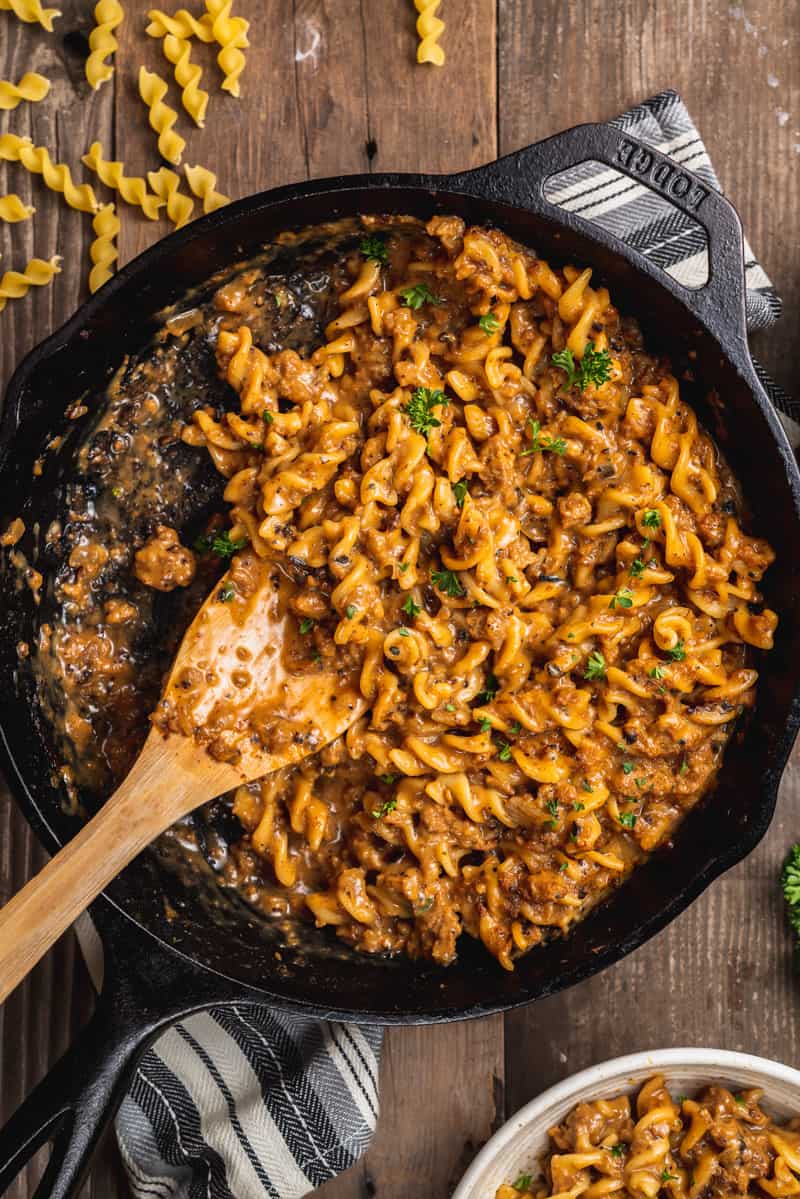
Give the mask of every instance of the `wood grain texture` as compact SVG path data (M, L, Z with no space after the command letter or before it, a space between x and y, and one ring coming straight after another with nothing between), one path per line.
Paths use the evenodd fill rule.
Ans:
M686 0L657 4L644 0L444 0L446 66L441 70L415 66L414 12L408 0L237 0L252 23L240 103L220 92L212 47L194 47L211 101L204 131L179 117L188 161L215 169L221 190L235 198L292 179L371 170L451 170L475 164L580 121L603 119L667 86L679 88L701 130L726 191L740 210L750 241L784 298L787 315L778 327L755 338L756 351L781 383L792 388L800 288L800 11L797 0ZM777 818L763 844L662 934L623 963L571 991L513 1015L457 1026L388 1032L382 1078L382 1120L373 1146L362 1163L318 1193L326 1199L445 1199L460 1171L496 1125L544 1086L583 1066L631 1048L684 1043L747 1049L796 1063L800 1055L800 999L775 883L778 864L800 828L800 757L783 783ZM91 23L91 0L63 0L64 16L51 37L0 13L0 76L17 78L31 68L54 80L48 101L0 115L0 128L28 134L75 164L95 137L133 172L158 167L155 142L135 87L140 62L170 81L169 101L178 108L179 94L159 44L142 33L150 0L128 0L114 82L92 95L82 75L82 53ZM3 266L20 265L31 255L65 254L64 272L51 286L6 309L0 318L0 382L4 383L25 351L68 315L85 292L90 224L17 167L2 165L0 179L38 206L35 222L0 228ZM58 1055L91 1008L91 989L67 936L0 1010L0 1116L5 1117ZM12 893L43 861L24 823L5 797L0 808L0 900ZM122 1199L127 1193L111 1139L102 1149L85 1190L85 1199ZM124 207L120 248L123 262L169 230ZM11 1188L12 1199L29 1199L42 1166L38 1162Z

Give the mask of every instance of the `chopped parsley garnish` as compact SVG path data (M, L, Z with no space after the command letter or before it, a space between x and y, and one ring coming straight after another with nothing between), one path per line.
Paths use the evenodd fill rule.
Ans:
M386 773L379 776L380 781L386 783L384 784L390 785L397 781L399 775L392 773Z
M622 769L624 774L628 775L632 772L633 768L633 764L629 761L625 760L622 764Z
M522 727L519 721L515 720L510 727L509 732L511 736L516 736L522 731Z
M480 317L478 322L479 326L484 333L488 335L493 335L500 327L500 321L495 314L490 312Z
M554 818L558 816L559 808L559 802L555 799L546 801L545 806L546 811Z
M531 1174L521 1174L513 1184L513 1188L520 1192L524 1192L530 1189L533 1180Z
M273 413L268 410L264 410L262 413L262 421L268 425L274 422L274 417Z
M413 909L415 915L422 915L428 912L432 908L434 901L434 897L429 897L419 906Z
M306 635L315 627L315 620L307 617L302 620L299 627L299 631L301 635Z
M373 261L382 266L388 265L388 252L386 244L382 237L375 235L363 237L359 244L359 249L363 256L369 261Z
M619 1159L623 1156L624 1150L622 1144L617 1144L612 1147L610 1151L612 1157Z
M481 719L479 727L482 733L490 732L493 726L491 720L485 717Z
M585 810L585 804L581 802L577 801L573 803L572 807L575 812L581 812Z
M422 611L421 606L416 603L409 594L402 606L402 611L412 619L413 619Z
M455 705L451 703L447 703L445 706L445 710L449 712L453 712L456 710Z
M645 569L645 564L642 558L638 556L631 561L629 568L629 573L632 578L639 578L643 573Z
M434 586L444 594L454 598L459 598L464 596L465 592L455 572L449 570L431 571L431 581Z
M443 302L437 297L433 295L425 283L420 283L404 288L400 292L403 304L414 310L418 310L425 304L439 305Z
M410 564L406 562L399 565L399 569L401 573L405 573L409 568Z
M587 659L586 668L584 675L584 679L589 680L601 680L605 679L605 674L606 664L603 654L598 651L593 651Z
M466 496L468 495L468 483L466 479L463 479L451 485L456 504L459 509L463 508Z
M688 1100L688 1096L684 1094L676 1096L676 1104L681 1105Z
M487 677L483 691L476 697L479 704L483 704L488 703L494 700L500 688L500 682L492 672Z
M735 1101L738 1105L743 1106L747 1106L746 1100L742 1096L734 1096Z
M688 772L689 768L688 760L684 757L681 762L679 770L679 775L683 775Z
M658 528L661 524L661 516L657 509L646 509L642 518L642 523L645 527L652 528Z
M593 342L588 342L581 360L576 364L572 351L567 348L552 355L552 363L567 373L566 387L577 386L582 393L589 384L600 386L611 378L611 356L607 350L596 350Z
M678 1176L670 1173L668 1169L662 1169L661 1178L662 1183L665 1183L669 1181L678 1181Z
M686 656L685 646L683 640L679 639L674 647L667 651L670 658L674 661L679 662L684 660Z
M589 793L593 793L593 789L587 780L583 778L582 783L582 788L585 792Z
M622 826L626 828L633 829L637 822L637 815L633 810L619 814L619 821Z
M653 668L648 672L650 678L657 680L661 680L664 676L663 668L661 666L657 666Z
M542 437L540 433L541 423L537 420L529 419L528 424L532 445L521 452L519 456L528 456L540 452L552 452L564 456L567 447L566 442L563 438Z
M232 583L226 581L220 588L217 594L217 601L225 603L230 602L234 597L236 593L235 589Z
M380 808L373 809L372 814L374 818L379 819L396 809L397 803L397 798L393 798L380 805Z
M434 408L448 404L449 400L441 389L432 389L420 387L413 392L404 410L409 419L412 429L426 437L432 428L441 426L441 422L434 414Z
M409 630L406 628L401 626L398 630L398 634L403 637L409 637Z
M646 777L636 778L635 777L634 781L637 787L641 788L645 787L648 781Z
M346 607L345 611L345 615L347 619L352 620L357 612L357 608L351 604Z
M784 896L788 909L789 920L796 933L800 934L800 844L795 844L790 850L784 863L781 874L781 882ZM800 960L800 951L797 956Z
M629 589L623 588L612 596L609 605L610 610L618 607L626 609L632 607L632 594Z
M511 757L511 745L507 742L500 742L498 746L498 756L501 761L510 761Z
M221 534L216 535L211 539L210 548L215 554L224 559L229 559L232 555L245 547L248 543L248 538L231 539L229 532L226 531Z

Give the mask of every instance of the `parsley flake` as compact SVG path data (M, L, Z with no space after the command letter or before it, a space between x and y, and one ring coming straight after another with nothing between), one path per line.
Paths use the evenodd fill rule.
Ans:
M500 742L498 746L498 758L502 761L506 762L511 760L511 745L507 742Z
M520 1192L524 1192L530 1189L533 1180L531 1174L521 1174L513 1184L513 1188Z
M589 680L605 680L605 675L606 665L604 657L602 653L598 651L593 651L587 659L586 668L584 675L584 679Z
M683 640L679 639L674 647L667 651L670 658L674 661L679 662L684 660L686 656L686 652Z
M388 265L388 250L385 242L382 237L375 235L363 237L359 244L359 249L362 255L369 261L375 262L382 266Z
M558 816L559 810L559 802L555 799L546 801L545 806L546 811L554 818Z
M629 761L625 760L622 764L622 769L624 774L628 775L632 772L633 768L633 764Z
M648 528L658 528L661 524L661 516L657 509L646 509L642 518L642 524Z
M490 312L480 317L478 322L479 326L484 333L489 336L493 335L500 327L500 321L495 314Z
M688 760L684 757L681 762L679 770L679 775L683 775L688 772L689 768Z
M567 348L552 355L552 363L567 373L566 387L570 388L576 385L582 393L588 385L600 386L611 378L611 356L607 350L596 350L593 342L587 342L582 359L576 364L572 351Z
M633 829L637 822L637 813L633 811L630 811L619 814L619 822L624 828Z
M424 436L428 436L432 428L441 426L441 422L433 413L434 408L447 405L449 400L440 389L432 389L420 387L413 392L404 410L409 419L412 429Z
M299 631L301 635L306 635L315 627L315 620L307 617L302 620L299 627Z
M612 1147L610 1151L612 1157L618 1159L622 1157L624 1150L622 1144L617 1144Z
M455 572L449 570L431 571L431 581L434 586L444 594L453 598L459 598L464 596L465 592Z
M409 618L414 619L422 611L421 606L416 603L413 598L409 595L404 602L402 606L402 610Z
M519 456L528 456L540 452L553 452L561 456L565 454L567 446L566 441L562 438L543 437L540 432L541 426L538 420L529 419L528 424L531 440L531 446L521 452Z
M582 783L582 788L585 792L589 793L593 793L593 789L587 780L583 778Z
M623 588L612 596L609 605L610 610L616 607L627 609L632 607L632 594L628 588Z
M485 717L481 719L479 727L482 733L490 732L493 726L491 720Z
M425 283L420 283L401 289L400 294L403 304L413 310L417 310L426 304L440 305L443 300L433 295Z
M487 677L483 691L476 697L479 704L483 704L488 703L494 700L500 688L500 682L492 672Z
M670 1181L678 1181L678 1176L670 1173L668 1169L662 1169L661 1178L662 1184Z
M374 818L379 819L384 816L395 810L397 803L397 798L393 798L380 805L380 808L373 809L372 814Z
M348 620L352 620L356 614L357 608L351 604L346 607L345 611L345 615Z
M459 509L463 508L468 491L468 483L466 479L463 479L451 485L453 494L456 504Z
M386 773L378 776L380 780L388 785L390 785L397 781L399 775L392 773Z
M231 601L236 593L235 589L232 583L226 581L220 588L216 595L219 602L227 603Z
M664 675L663 669L661 666L657 666L648 671L649 677L654 679L659 680L663 679Z
M274 417L273 413L268 410L264 410L262 413L262 421L268 425L274 422Z

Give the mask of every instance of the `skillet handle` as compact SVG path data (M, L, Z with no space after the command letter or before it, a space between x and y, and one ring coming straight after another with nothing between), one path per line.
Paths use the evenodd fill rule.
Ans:
M458 176L448 183L472 192L477 184L482 195L557 218L559 223L599 241L665 286L727 346L746 347L744 258L742 226L737 212L727 199L698 176L650 146L612 125L600 123L578 126L509 155L496 162ZM698 223L708 235L709 277L704 287L695 289L684 286L626 241L584 217L552 203L545 195L545 185L550 177L589 160L599 161L663 198Z

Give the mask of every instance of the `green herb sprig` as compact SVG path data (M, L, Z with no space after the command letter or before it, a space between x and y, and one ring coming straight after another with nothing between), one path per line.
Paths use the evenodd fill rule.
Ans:
M403 304L413 310L418 310L426 304L431 304L436 306L440 305L444 302L432 293L426 284L422 283L418 283L405 288L401 289L400 294Z
M441 422L434 414L434 408L448 405L449 400L440 389L421 388L416 389L412 394L404 410L409 419L412 429L424 436L428 436L432 428L441 426Z
M529 419L528 426L531 439L531 445L520 453L520 457L532 455L541 452L553 452L560 456L565 454L567 447L566 441L560 437L552 438L548 436L542 436L540 431L541 427L539 421Z
M583 356L577 363L571 350L567 348L552 355L552 363L567 373L566 388L577 386L582 393L588 385L600 386L611 378L611 356L607 350L596 350L593 342L589 341L586 346Z
M372 235L363 237L359 244L359 249L362 254L368 261L372 261L382 266L388 265L388 249L386 243L383 238L377 235Z

